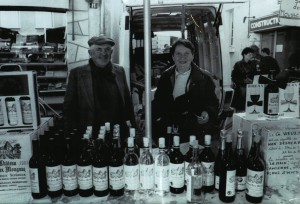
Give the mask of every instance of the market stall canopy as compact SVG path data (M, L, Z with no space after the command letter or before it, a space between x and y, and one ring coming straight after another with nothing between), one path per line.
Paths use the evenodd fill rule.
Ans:
M33 11L37 10L42 11L50 11L61 12L65 12L70 9L69 8L69 0L8 0L0 0L0 10L19 10Z

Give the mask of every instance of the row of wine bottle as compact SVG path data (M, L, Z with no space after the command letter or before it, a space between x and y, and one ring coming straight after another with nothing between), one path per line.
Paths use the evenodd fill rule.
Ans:
M194 202L200 199L203 192L210 192L215 189L219 191L219 198L224 202L232 202L235 198L235 192L247 189L246 199L252 202L260 202L263 195L264 166L259 157L259 139L255 139L247 160L242 147L242 133L239 131L237 146L235 154L232 153L232 143L229 136L226 140L223 132L217 157L215 158L210 146L211 142L211 135L205 135L205 147L200 154L196 136L190 136L190 149L184 156L180 150L180 136L173 136L173 147L171 151L167 151L165 144L165 138L159 138L159 154L154 157L149 148L149 138L143 137L143 149L140 154L139 149L136 145L134 135L128 138L126 152L121 148L118 128L114 129L113 140L106 140L107 133L101 132L96 140L92 140L86 133L81 140L81 146L78 158L72 152L70 138L65 138L65 151L61 160L57 156L53 137L49 139L49 150L46 162L42 162L39 149L39 140L33 140L33 155L29 162L32 187L32 196L37 199L47 195L54 197L62 195L69 196L79 195L85 197L95 195L100 197L109 195L114 196L120 196L137 192L149 196L155 193L162 196L171 193L180 194L186 190L187 202ZM92 132L87 129L87 133Z

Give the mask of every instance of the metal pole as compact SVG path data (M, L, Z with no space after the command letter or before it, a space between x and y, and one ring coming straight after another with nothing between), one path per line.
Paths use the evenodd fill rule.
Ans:
M152 124L151 115L152 111L151 106L151 48L151 17L150 4L150 0L144 0L144 47L145 59L144 63L145 71L145 136L149 138L149 146L151 149L152 145Z
M104 0L100 0L99 2L100 6L100 36L104 36L105 34L105 26L104 28L105 24L105 20L104 22L105 15Z

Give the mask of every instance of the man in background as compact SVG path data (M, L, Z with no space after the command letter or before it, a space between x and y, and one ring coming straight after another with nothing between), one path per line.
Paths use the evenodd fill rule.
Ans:
M270 55L270 49L268 48L263 48L261 51L261 55L263 56L260 61L259 65L260 69L260 73L263 75L270 75L272 71L275 77L280 72L280 68L277 61L272 57Z

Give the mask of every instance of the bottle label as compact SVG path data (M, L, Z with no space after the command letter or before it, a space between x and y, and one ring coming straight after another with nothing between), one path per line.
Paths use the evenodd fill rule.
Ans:
M32 193L40 193L39 183L39 179L38 170L37 168L30 168L30 175L31 185L31 189Z
M215 176L215 187L218 191L219 190L219 186L220 178L219 176Z
M103 191L108 189L108 169L107 167L103 167L97 168L99 167L93 167L93 183L95 190L99 191Z
M189 162L184 161L186 162L184 162L185 168L185 172L184 170L185 174L185 185L187 181L187 171L188 165L191 163Z
M213 186L214 184L214 168L215 162L201 162L203 169L204 173L203 174L203 186Z
M33 120L30 99L28 100L21 100L21 105L22 113L23 123L26 124L32 124L33 122Z
M92 165L84 166L79 166L78 164L77 169L78 183L79 189L84 190L85 190L89 189L93 187L92 176Z
M61 168L60 164L59 166L51 167L46 166L47 182L49 192L50 191L57 191L61 189L62 189L61 169Z
M124 167L123 165L118 167L113 167L109 166L109 181L110 189L115 190L119 190L123 188L124 188Z
M249 169L247 169L247 173L246 186L247 189L246 193L250 196L255 197L261 197L263 196L263 192L264 176L264 171L253 171Z
M245 190L246 188L246 176L244 177L237 176L236 179L236 189L239 190Z
M174 188L182 188L184 185L184 169L185 171L184 163L178 164L176 164L170 163L170 186Z
M268 105L267 114L278 114L279 108L279 93L269 93L268 96L269 96L268 99Z
M155 166L155 190L164 191L169 191L169 173L170 169L168 164L167 166Z
M10 126L11 125L16 125L18 124L18 120L17 115L16 105L14 101L8 101L6 102L8 117Z
M62 175L63 189L69 191L74 190L78 187L77 180L77 170L76 165L66 166L62 165Z
M155 188L154 187L154 164L147 165L145 164L140 164L140 188L144 190L151 189Z
M236 185L235 187L236 181L236 170L230 170L226 172L227 176L226 174L226 196L230 197L235 195Z
M124 165L125 183L125 189L130 190L137 190L139 187L139 165L132 166Z
M186 182L187 189L186 193L187 199L189 202L193 202L192 201L195 196L199 196L200 195L195 195L195 190L200 190L202 188L203 180L202 175L195 175L195 169L191 169L191 174L187 174Z

